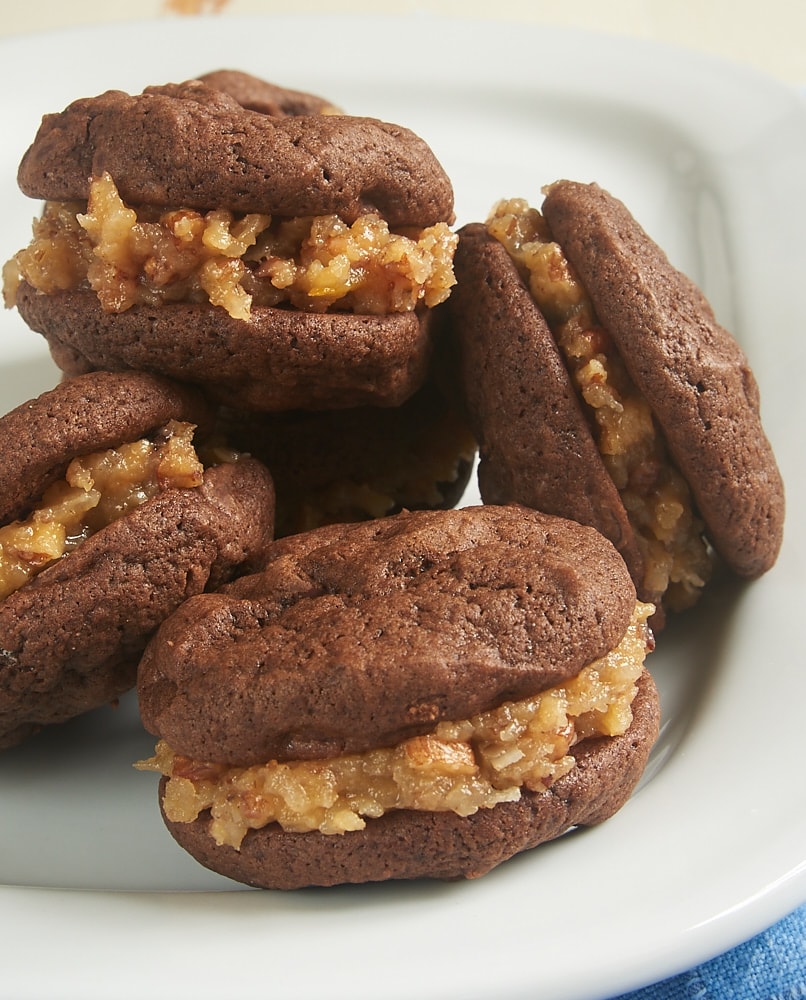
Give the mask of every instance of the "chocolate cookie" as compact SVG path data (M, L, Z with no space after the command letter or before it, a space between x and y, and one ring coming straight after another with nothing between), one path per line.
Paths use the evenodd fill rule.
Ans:
M466 718L507 698L522 698L576 675L581 667L612 649L624 633L634 608L634 589L616 551L591 529L514 507L481 507L417 512L351 525L333 525L273 542L260 570L215 593L188 602L168 621L144 657L140 677L141 713L147 730L167 740L176 751L198 759L242 764L359 752L429 731L442 719ZM243 683L250 688L248 707L240 696ZM229 690L229 678L238 675L238 690Z
M548 325L504 247L479 222L463 226L455 260L457 284L449 303L463 376L463 395L471 425L479 441L479 489L484 502L498 504L514 501L595 527L615 544L636 579L641 579L643 564L633 528L592 435L590 427Z
M61 113L46 116L18 171L22 191L46 201L42 217L34 222L34 238L5 272L4 297L49 344L54 359L69 375L96 369L142 369L197 383L223 401L258 410L333 409L365 405L396 406L422 386L434 344L429 312L446 297L453 282L453 194L450 181L428 145L409 130L374 119L318 113L274 115L251 109L217 87L228 86L244 101L263 82L230 72L213 78L213 87L198 80L152 87L135 97L116 91L75 102Z
M421 876L448 878L474 875L575 823L598 822L620 806L635 785L658 731L657 697L642 661L653 644L645 623L652 608L638 603L628 572L613 546L592 529L518 506L486 506L456 510L410 512L361 524L328 526L277 541L269 548L260 571L186 603L161 626L142 658L137 686L144 725L161 739L155 759L140 765L171 776L160 791L167 822L179 840L206 864L251 884L274 887ZM583 766L554 794L549 791L561 777L573 775L577 753ZM645 692L632 710L637 685Z
M329 100L310 93L283 87L239 70L223 69L202 74L198 77L199 81L211 88L226 93L247 109L278 117L329 113L338 113L336 106Z
M774 456L760 422L758 390L744 354L730 333L719 324L700 290L672 264L620 202L597 186L562 181L548 187L542 214L521 202L501 203L485 225L472 224L462 229L455 262L458 283L449 303L471 422L480 444L480 490L487 502L518 501L595 526L616 544L629 566L641 597L658 605L657 627L666 609L680 610L694 602L711 574L715 550L732 571L753 578L774 564L782 539L785 494Z
M211 421L197 394L142 374L94 373L65 383L0 418L0 453L16 480L4 480L0 559L0 747L12 746L47 724L63 721L110 702L134 685L138 657L157 626L187 597L225 582L248 565L272 537L273 491L270 476L261 464L248 457L209 457L206 468L189 442L196 419Z
M457 505L470 479L477 447L465 420L433 377L429 377L424 386L398 407L361 407L331 411L292 411L269 413L224 409L219 412L219 427L230 444L257 457L271 470L276 492L275 536L279 537L335 522L359 521L388 515L404 509L446 508Z
M635 384L648 400L675 462L691 488L712 542L733 572L755 578L774 565L783 539L784 489L774 455L761 423L759 389L745 354L730 332L720 325L699 287L672 266L665 255L635 222L623 204L597 186L562 182L551 186L542 207L547 221L590 295L598 315L615 343ZM617 276L630 275L630 282L617 283Z
M379 214L392 226L428 226L453 219L452 184L427 144L407 128L367 117L314 115L276 117L249 110L224 92L191 81L167 94L154 87L137 96L115 91L74 101L63 112L45 115L33 143L23 156L18 171L19 188L29 197L57 201L88 201L91 178L107 173L114 178L119 194L128 204L207 210L221 206L235 212L293 216L337 214L348 224L369 211Z
M255 309L247 322L205 304L139 305L120 313L104 311L93 292L67 291L44 295L23 281L16 295L16 306L28 326L46 338L54 361L66 374L75 375L101 369L113 371L142 370L197 384L213 401L264 413L297 409L322 410L370 405L396 406L408 399L425 381L433 353L431 333L432 312L412 312L379 316L336 313L318 314L274 308Z

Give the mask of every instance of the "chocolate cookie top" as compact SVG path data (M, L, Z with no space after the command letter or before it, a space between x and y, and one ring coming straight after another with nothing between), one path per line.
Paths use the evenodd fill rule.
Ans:
M65 381L34 399L18 406L0 419L0 467L4 468L0 486L0 524L19 518L53 481L61 476L73 458L136 440L173 419L191 422L204 428L212 424L212 413L202 396L192 389L158 377L138 372L118 373L96 372Z
M338 313L317 314L271 307L253 307L249 320L236 319L204 303L173 303L168 307L137 305L121 313L105 313L93 291L39 293L23 281L16 294L16 307L29 327L45 337L57 366L72 376L97 369L150 371L203 386L208 396L219 402L252 410L329 409L366 405L397 406L412 395L425 381L432 354L433 310L381 315Z
M335 113L336 109L333 103L322 97L306 92L289 89L238 70L222 69L203 74L198 77L199 81L212 89L227 93L245 108L275 117Z
M594 530L516 506L408 513L359 524L330 526L276 541L268 551L263 570L213 594L188 601L159 632L142 658L139 683L141 713L146 729L166 740L176 752L201 760L245 765L274 759L320 758L392 744L432 729L441 719L461 719L510 699L522 698L576 675L582 667L613 648L624 635L635 605L635 589L617 550Z
M621 499L605 467L563 361L548 326L505 248L478 222L461 228L454 263L457 283L447 303L458 354L464 397L473 430L479 442L479 488L485 503L516 502L594 526L618 548L637 581L643 577L641 556Z
M549 187L542 212L591 297L598 316L617 346L627 370L653 410L676 463L688 482L715 548L735 572L750 577L761 574L775 562L782 540L785 503L782 479L760 419L758 387L742 349L731 334L719 324L702 293L689 278L674 268L662 250L652 241L621 202L596 185L561 181Z
M519 800L481 809L466 818L451 812L396 810L369 821L364 829L335 837L317 832L291 833L274 824L248 832L239 850L215 843L209 832L209 812L190 823L165 823L176 841L207 868L252 886L281 890L398 879L430 878L448 880L480 877L512 856L558 837L573 826L591 826L607 820L625 803L641 777L658 734L659 708L657 689L646 670L639 680L631 727L622 736L582 741L570 750L578 764L544 793L524 792Z
M87 200L90 179L108 171L127 204L255 212L286 216L337 214L349 223L368 211L378 212L392 226L426 226L453 219L452 184L427 144L408 129L374 119L339 115L271 116L242 107L233 97L194 81L172 88L159 88L134 96L116 90L76 101L60 113L45 116L33 144L24 155L17 174L20 187L28 196L58 201Z

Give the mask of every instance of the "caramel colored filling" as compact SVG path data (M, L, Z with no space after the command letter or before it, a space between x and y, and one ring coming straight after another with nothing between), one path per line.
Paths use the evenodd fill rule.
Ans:
M333 309L374 314L410 312L420 305L432 307L446 299L454 282L453 258L457 237L444 222L421 230L393 232L377 214L366 214L349 225L334 215L279 220L263 214L236 215L220 208L203 214L183 207L165 212L144 205L135 209L124 204L110 175L106 174L92 180L88 204L46 202L41 218L34 222L32 242L3 267L5 305L13 305L20 278L46 294L62 290L93 289L106 312L122 312L136 304L208 301L238 319L248 319L253 306L290 306L314 313Z
M440 723L432 733L409 739L395 746L318 761L271 762L249 767L234 767L193 760L173 752L163 740L158 743L154 757L135 766L168 775L163 804L167 818L174 822L193 822L204 810L211 810L210 833L217 843L238 848L247 832L277 822L285 831L339 834L364 828L367 821L395 809L450 811L462 816L520 797L522 789L539 792L547 789L576 765L570 748L587 737L623 735L631 724L636 685L653 640L646 623L655 607L638 603L630 626L616 649L585 667L574 679L519 702L510 702L466 720Z
M542 215L522 198L499 202L487 224L489 233L502 243L523 275L536 302L548 322L579 395L589 412L594 435L605 465L618 490L641 549L644 562L644 592L674 611L694 605L711 572L712 555L704 536L704 526L695 511L689 487L672 462L648 404L629 377L619 353L597 319L593 305L558 244L553 241Z
M196 487L202 482L203 469L192 443L194 427L190 424L171 421L152 439L144 439L74 459L69 465L64 477L46 490L39 505L24 519L0 527L0 601L29 581L47 566L75 549L80 542L127 513L163 489Z

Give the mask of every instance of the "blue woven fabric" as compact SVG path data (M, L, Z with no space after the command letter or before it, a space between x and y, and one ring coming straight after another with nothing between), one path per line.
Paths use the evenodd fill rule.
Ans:
M771 928L732 950L707 962L691 971L624 995L618 1000L806 1000L806 904Z

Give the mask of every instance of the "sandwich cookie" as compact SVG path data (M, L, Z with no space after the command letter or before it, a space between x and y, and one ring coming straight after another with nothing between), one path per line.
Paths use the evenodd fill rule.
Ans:
M223 408L219 413L220 432L231 445L260 459L271 471L276 493L275 537L285 536L331 523L360 521L389 515L404 509L450 508L458 504L470 479L476 454L476 443L460 410L436 378L430 375L422 387L398 407L363 407L324 411L295 410L278 413L260 413Z
M47 340L57 364L71 375L98 368L146 370L198 384L220 402L258 410L317 409L400 404L424 382L433 345L432 312L453 286L453 194L451 183L429 146L410 130L371 118L319 113L271 115L243 105L229 94L197 80L151 88L136 96L114 91L74 102L59 114L46 115L18 170L22 192L46 203L30 244L4 268L4 300Z
M158 625L189 596L224 583L249 566L273 537L273 482L265 468L254 459L223 450L204 452L202 436L212 423L212 414L197 392L146 374L97 372L70 380L0 417L0 459L5 472L0 491L0 747L13 746L46 724L65 721L111 701L134 686L140 653Z
M154 758L138 766L162 773L159 803L174 838L206 867L251 885L280 889L404 878L477 877L513 855L559 835L572 826L600 823L621 807L636 786L658 732L658 694L643 662L654 641L646 622L653 607L637 602L634 585L617 550L593 529L516 505L413 512L351 525L331 525L273 542L258 572L186 602L158 629L141 662L138 687L143 723L159 740Z
M733 336L720 325L701 291L677 269L621 203L597 185L561 181L548 187L541 213L520 199L500 203L486 224L472 223L461 230L456 260L457 284L448 305L459 355L467 410L480 447L479 485L484 501L494 503L516 501L594 526L616 545L630 568L641 598L659 607L653 625L660 626L665 610L681 610L695 602L710 576L716 554L734 573L753 579L768 570L776 560L783 534L784 489L772 449L761 424L758 389L747 359Z

